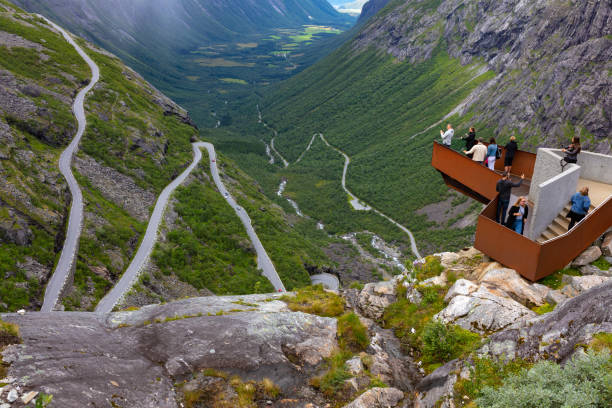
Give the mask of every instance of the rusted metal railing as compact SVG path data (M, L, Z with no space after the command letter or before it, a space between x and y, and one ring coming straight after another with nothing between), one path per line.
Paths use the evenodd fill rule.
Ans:
M441 172L447 185L487 205L479 215L474 246L493 259L519 272L523 277L535 281L547 276L564 267L588 247L612 225L612 196L599 206L569 232L544 243L533 241L500 224L495 221L499 194L495 190L496 183L501 178L498 174L463 155L436 142L433 147L432 166ZM536 155L528 152L518 151L513 162L513 173L524 174L528 179L532 179ZM503 170L503 158L496 163L496 169Z

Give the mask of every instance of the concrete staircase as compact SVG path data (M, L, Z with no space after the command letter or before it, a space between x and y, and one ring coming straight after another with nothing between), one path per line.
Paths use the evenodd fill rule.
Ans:
M536 241L542 243L555 238L568 232L569 220L567 216L571 208L571 203L568 203L566 206L547 228L540 236ZM590 214L595 208L592 204L589 209Z

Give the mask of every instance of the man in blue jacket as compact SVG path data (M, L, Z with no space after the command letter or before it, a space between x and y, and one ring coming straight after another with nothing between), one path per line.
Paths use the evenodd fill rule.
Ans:
M590 198L588 196L589 191L588 187L584 187L578 192L573 195L571 199L572 206L567 216L570 220L568 231L572 229L576 223L579 223L587 214L591 204Z

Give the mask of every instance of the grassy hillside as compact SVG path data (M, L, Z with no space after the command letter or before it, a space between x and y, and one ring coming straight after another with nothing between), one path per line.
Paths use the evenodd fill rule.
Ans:
M450 228L455 222L478 209L467 204L459 215L452 204L437 222L414 212L430 204L451 197L440 176L428 165L431 158L431 144L447 121L455 123L456 116L443 120L473 89L493 75L478 64L463 66L444 51L445 47L441 43L431 59L419 64L402 63L374 51L356 52L348 45L263 96L261 103L264 120L279 132L274 144L289 162L295 162L316 132L324 133L328 141L351 157L347 180L348 188L365 201L414 231L420 247L425 252L446 248L458 248L470 243L475 227ZM269 142L274 133L257 123L256 112L251 111L242 121L237 120L234 127L240 131L232 135L217 135L226 151L240 162L241 166L260 181L268 195L273 196L281 178L289 180L285 195L296 200L305 214L315 217L324 223L327 231L338 234L366 229L403 244L408 254L407 239L404 233L377 214L353 211L340 184L344 159L336 152L327 147L317 138L311 149L298 164L292 164L288 169L266 163L265 146L258 138ZM470 118L462 118L456 131L460 135L465 133ZM425 130L439 121L443 122L429 130Z
M2 92L0 96L0 258L0 311L13 311L21 308L38 309L45 286L61 250L70 202L68 190L57 166L59 155L75 134L76 124L71 111L72 98L91 76L88 67L71 46L41 20L0 0L0 31L8 33L0 37ZM117 58L83 41L77 40L101 69L101 79L85 100L88 124L78 152L73 161L73 171L82 189L85 207L84 221L73 285L69 285L61 301L67 310L91 310L123 273L138 246L157 196L193 159L191 142L198 134L185 111L155 89ZM202 173L175 195L175 222L167 228L167 241L157 249L154 259L163 273L174 276L189 288L227 294L270 290L270 285L256 270L256 259L238 218ZM309 283L307 267L328 266L328 260L313 242L317 237L309 237L287 221L285 213L265 199L256 183L247 175L237 170L234 163L221 156L224 171L234 193L251 215L255 226L287 286L291 288Z

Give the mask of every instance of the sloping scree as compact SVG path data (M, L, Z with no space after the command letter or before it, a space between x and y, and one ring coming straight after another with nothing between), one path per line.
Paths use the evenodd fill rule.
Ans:
M260 308L235 304L226 299L222 302L224 307L231 305L238 309L259 311L230 312L226 309L223 315L207 315L215 310L212 298L202 302L198 298L163 305L151 306L142 311L116 313L107 316L90 313L54 313L52 320L47 313L29 313L25 315L2 315L3 320L19 324L23 344L9 346L3 353L4 361L10 363L9 373L25 391L34 390L53 395L53 403L60 407L109 406L112 401L119 406L161 408L177 408L174 383L201 369L210 368L237 374L249 379L270 378L290 396L306 384L315 367L294 365L282 351L288 345L311 361L320 361L331 353L336 344L336 320L301 313L265 312L265 305ZM158 314L158 322L143 320ZM316 348L307 349L307 344L317 344ZM244 296L244 303L254 300ZM191 317L195 311L204 315ZM167 320L161 316L177 316ZM316 353L320 354L318 360L312 358Z

